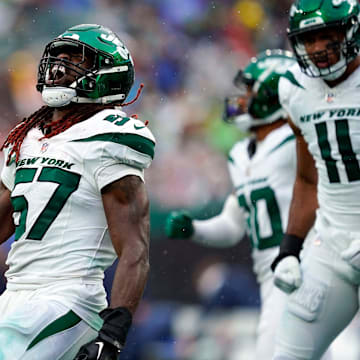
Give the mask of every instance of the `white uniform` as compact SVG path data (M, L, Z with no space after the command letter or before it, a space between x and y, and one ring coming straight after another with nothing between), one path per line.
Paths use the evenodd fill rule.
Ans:
M273 285L273 276L270 266L279 251L279 244L282 238L287 223L289 207L296 170L296 160L295 137L289 126L286 124L270 132L263 141L257 143L257 149L254 155L250 158L247 150L250 139L246 139L236 144L232 149L229 156L229 170L238 202L237 206L224 204L228 211L219 217L231 219L238 225L234 229L234 241L239 242L246 230L253 246L252 254L255 274L260 285L261 307L255 358L263 360L270 359L273 354L275 339L275 332L287 296ZM195 233L193 240L206 245L216 245L221 246L221 242L231 244L223 235L230 223L224 227L224 231L219 231L220 226L213 219L198 221L194 221ZM213 230L204 231L210 222L214 222ZM200 232L209 235L201 237ZM217 233L217 240L215 234L209 233Z
M45 338L60 331L54 324L59 317L66 316L76 323L84 322L94 330L99 330L103 322L97 314L107 306L105 293L102 283L105 269L115 261L116 255L110 239L102 202L101 188L127 175L135 175L143 179L143 172L150 164L154 154L155 141L151 133L140 120L129 118L121 111L111 109L102 111L85 121L76 124L65 131L49 139L38 140L44 135L38 128L30 130L22 145L19 161L3 168L2 181L11 191L11 199L14 207L15 239L8 256L7 291L0 298L0 360L28 359L24 351L35 341L31 349L40 355L45 331ZM24 311L28 311L29 307L34 306L33 320L27 329L22 329ZM17 303L16 309L12 307L11 295L23 297L25 303ZM16 337L9 329L14 325L21 335ZM54 352L52 359L68 359ZM38 355L36 359L49 359L49 357Z
M290 294L288 306L280 329L275 359L318 359L331 342L350 321L358 309L358 295L360 280L360 273L341 258L340 253L349 246L352 241L360 238L360 167L359 163L360 155L360 72L359 68L346 80L334 88L329 88L323 80L306 77L297 65L289 69L288 75L280 80L279 87L280 101L289 114L293 122L301 131L315 162L318 173L318 197L319 205L315 224L316 236L305 252L302 264L303 282L299 289Z
M277 253L288 218L289 205L292 195L292 190L295 178L296 163L295 137L289 126L286 124L267 135L263 141L257 143L257 148L254 156L250 158L247 149L250 139L245 140L236 144L232 149L229 156L229 171L240 206L245 210L244 214L247 225L247 232L253 244L254 270L260 283L271 277L270 265Z
M258 328L258 335L255 359L270 359L273 353L275 333L282 309L287 296L273 285L273 276L270 267L279 250L278 246L280 242L287 223L289 207L296 170L296 156L294 135L288 125L284 125L273 131L261 142L257 144L257 149L253 157L249 158L247 149L249 138L235 145L230 153L229 162L229 168L231 177L239 203L243 209L247 224L247 232L253 246L252 255L255 274L260 285L261 305L261 313Z

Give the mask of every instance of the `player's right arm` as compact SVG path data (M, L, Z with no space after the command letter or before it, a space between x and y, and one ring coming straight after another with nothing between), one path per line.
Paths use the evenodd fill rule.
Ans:
M2 181L0 184L0 225L1 223L0 230L0 244L5 242L14 232L15 228L12 216L13 212L13 207L10 198L12 193L5 186Z
M245 218L243 209L239 207L239 204L235 195L231 193L226 200L220 214L209 219L203 220L194 220L186 211L181 211L173 212L167 217L165 230L168 237L173 238L188 238L193 241L206 246L217 247L229 247L234 245L240 241L244 236L246 227L245 222Z
M318 207L317 196L317 172L314 160L308 149L308 147L299 129L289 120L289 124L293 130L296 137L297 167L296 176L293 190L293 194L289 212L289 219L286 233L295 235L300 238L304 239L314 223L315 219L315 212Z
M305 237L313 225L315 220L315 213L318 206L317 197L317 172L314 160L302 135L300 130L289 119L289 123L293 130L296 137L297 165L296 175L290 207L288 224L287 229L280 246L280 252L273 262L271 267L274 272L274 281L277 286L284 291L289 293L299 287L302 280L299 262L300 262L299 256Z

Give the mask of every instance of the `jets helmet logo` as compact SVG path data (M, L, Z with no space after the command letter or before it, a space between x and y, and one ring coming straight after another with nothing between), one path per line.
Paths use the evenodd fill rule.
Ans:
M332 2L333 6L337 7L341 5L342 3L346 2L351 6L356 6L356 0L333 0Z

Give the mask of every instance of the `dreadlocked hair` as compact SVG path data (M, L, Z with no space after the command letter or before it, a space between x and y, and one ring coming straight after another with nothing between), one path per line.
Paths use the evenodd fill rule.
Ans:
M43 106L31 115L29 117L25 118L13 129L10 132L0 149L1 151L13 144L13 146L8 155L6 164L9 165L12 155L16 153L16 159L14 160L18 162L20 151L21 146L26 135L30 130L38 124L45 121L50 118L53 112L53 108L47 106Z
M42 107L27 118L24 118L22 122L15 127L9 134L0 149L1 150L10 146L13 145L8 155L6 163L8 166L14 153L15 155L15 163L19 160L21 146L28 132L33 128L38 126L44 130L45 134L40 140L47 138L50 138L63 132L75 124L91 117L101 110L114 108L115 104L103 105L85 104L70 110L70 114L56 121L50 122L54 111L54 108L47 106Z
M39 141L46 138L50 138L63 132L75 124L83 121L89 118L99 112L106 109L112 109L118 106L124 107L133 103L137 100L144 86L141 83L134 99L126 103L113 103L105 105L99 104L84 104L75 107L71 110L70 115L66 114L65 117L53 122L50 121L54 111L54 107L44 106L42 107L28 117L23 119L23 121L14 128L10 132L0 149L0 151L12 145L13 145L8 155L6 165L9 165L13 154L15 154L15 163L19 160L21 146L28 132L33 128L38 126L44 130L45 134Z

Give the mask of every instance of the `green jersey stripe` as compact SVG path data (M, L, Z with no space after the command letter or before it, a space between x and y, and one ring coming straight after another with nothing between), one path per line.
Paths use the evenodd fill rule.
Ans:
M34 347L38 343L44 339L60 332L71 328L78 324L82 319L72 311L70 310L68 313L52 322L41 331L30 344L27 349L27 351Z
M274 152L275 151L279 148L283 146L285 144L290 141L295 140L295 136L296 135L292 134L287 137L280 143L269 152L270 153Z
M139 135L134 134L122 133L106 133L104 134L100 134L89 137L84 139L72 140L75 142L81 142L102 141L106 141L128 146L133 149L149 156L154 159L154 153L155 143L151 140Z
M284 77L292 83L292 84L305 90L305 88L297 81L292 72L288 71L283 75L281 76Z

